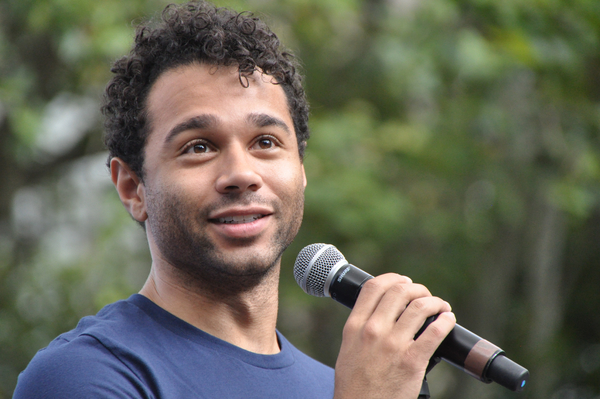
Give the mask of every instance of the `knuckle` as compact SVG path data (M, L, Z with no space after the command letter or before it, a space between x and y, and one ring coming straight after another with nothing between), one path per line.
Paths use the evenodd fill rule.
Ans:
M387 273L371 279L364 283L363 289L378 291L385 291L390 287L399 284L407 284L410 279L395 273Z
M409 306L413 308L415 311L420 312L428 309L428 305L427 301L422 298L418 298L410 302Z
M430 333L436 338L439 339L444 337L445 336L445 332L441 330L437 324L433 324L427 327L430 329Z
M373 292L384 291L384 284L379 279L375 278L371 279L369 279L363 286L362 290L373 291Z
M362 329L362 334L365 340L370 341L374 340L381 336L382 334L382 330L381 326L377 323L371 320L369 320L364 326L363 331Z
M442 322L445 327L446 325L449 330L451 329L455 326L456 322L456 317L454 313L450 312L444 312L439 315L438 319L441 324Z
M396 283L390 287L390 291L402 295L406 295L408 289L406 284L398 282L399 283Z
M412 283L411 279L405 276L395 273L387 273L383 275L388 279L394 284L403 284Z
M419 291L422 296L428 296L426 297L432 296L431 292L425 286L421 284L416 284L417 288L418 286Z

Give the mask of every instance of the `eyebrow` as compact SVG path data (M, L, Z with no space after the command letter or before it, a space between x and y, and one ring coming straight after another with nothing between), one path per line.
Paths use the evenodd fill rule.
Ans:
M185 131L193 129L206 129L217 124L217 117L213 115L207 114L203 114L191 118L177 125L169 131L165 138L165 143L169 143L179 134Z
M167 144L173 141L177 135L185 131L193 129L207 129L218 124L218 119L215 115L209 114L203 114L191 118L178 124L168 132L163 143ZM283 129L286 133L291 134L291 131L289 127L283 120L264 113L252 113L247 117L247 121L251 124L259 128L271 126L275 126Z
M247 118L248 122L260 128L265 127L274 126L283 129L286 133L290 134L291 130L289 126L282 120L267 114L261 113L252 113Z

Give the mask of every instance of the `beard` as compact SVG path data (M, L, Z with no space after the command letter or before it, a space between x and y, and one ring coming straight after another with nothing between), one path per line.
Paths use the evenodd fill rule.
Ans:
M302 221L304 202L304 190L301 184L295 191L277 200L268 201L254 192L247 192L223 196L219 201L201 208L185 202L179 193L165 190L146 189L148 218L146 222L151 230L156 244L165 261L172 266L182 283L187 287L194 290L210 291L221 296L228 296L247 291L256 287L269 276L277 277L279 270L278 265L284 251L291 244L299 229ZM276 230L270 239L268 250L259 253L251 248L256 238L243 238L232 240L238 247L249 249L242 256L222 249L209 237L208 230L210 223L208 217L214 210L233 205L245 206L251 204L268 206L275 212L270 216L275 218Z

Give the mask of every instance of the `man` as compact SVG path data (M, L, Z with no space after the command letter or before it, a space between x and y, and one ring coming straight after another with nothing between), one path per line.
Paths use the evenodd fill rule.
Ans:
M296 235L301 223L306 179L302 159L308 135L308 108L293 57L280 49L276 36L261 22L250 15L215 8L204 2L167 7L158 23L139 26L132 52L113 65L115 75L105 91L106 138L111 176L121 200L132 217L144 227L153 259L150 274L140 293L104 308L95 316L82 319L75 330L63 334L38 353L19 378L15 398L416 398L419 392L428 360L455 323L449 305L406 277L393 274L380 276L366 283L344 329L342 344L335 371L298 352L276 329L280 256ZM428 316L441 314L416 341L413 337Z

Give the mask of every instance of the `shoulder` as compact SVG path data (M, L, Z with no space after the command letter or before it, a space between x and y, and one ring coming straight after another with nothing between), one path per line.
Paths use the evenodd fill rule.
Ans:
M84 317L74 329L56 338L45 348L39 351L19 377L13 398L79 398L114 397L133 398L148 397L136 371L124 362L118 348L127 346L127 342L135 340L135 332L140 330L131 326L143 323L144 316L139 309L128 300L108 305L95 316Z
M25 398L99 398L104 397L137 398L147 397L138 377L93 336L81 335L70 341L66 341L59 336L48 348L43 349L35 356L26 369L20 374L14 395L14 399Z

